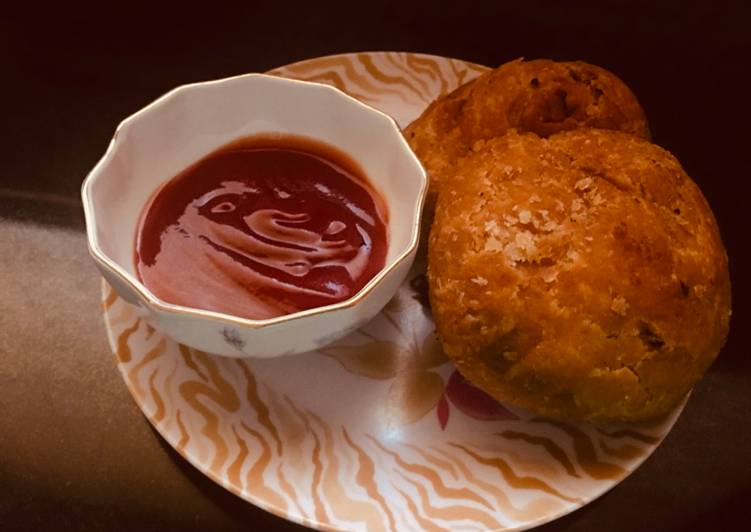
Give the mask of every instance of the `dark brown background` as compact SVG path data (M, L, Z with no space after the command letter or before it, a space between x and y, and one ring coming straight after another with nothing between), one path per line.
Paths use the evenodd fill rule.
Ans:
M0 530L184 530L202 527L217 530L293 530L297 527L254 508L206 479L172 451L142 417L120 379L107 347L98 305L98 276L87 256L79 198L80 182L103 152L118 122L171 88L185 83L257 71L320 55L361 50L404 50L446 55L494 66L517 56L588 60L616 72L634 89L647 111L656 142L674 152L703 190L716 214L729 255L734 292L734 313L729 342L706 378L697 386L686 410L665 442L638 471L600 500L544 528L548 530L702 530L743 523L751 497L751 365L749 361L749 211L745 191L748 174L750 11L742 2L689 4L624 2L572 8L568 2L492 2L490 7L442 7L434 2L349 3L340 5L274 1L221 10L217 1L198 8L103 3L93 8L49 7L27 3L0 18L0 117L0 413Z

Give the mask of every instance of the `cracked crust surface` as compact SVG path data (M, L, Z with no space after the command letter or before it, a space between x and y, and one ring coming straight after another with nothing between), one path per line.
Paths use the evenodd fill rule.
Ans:
M582 62L556 62L549 60L524 61L520 59L505 64L464 85L433 102L418 119L407 127L404 135L430 175L430 186L426 203L426 214L432 214L437 196L453 178L458 160L467 155L475 142L501 136L511 129L545 136L580 127L591 127L624 131L649 139L649 133L645 115L635 96L621 80L607 70Z
M730 311L730 286L726 256L714 217L705 199L674 157L661 148L635 136L613 131L581 129L544 137L513 132L476 145L474 151L457 166L457 181L441 195L429 243L430 298L438 331L446 351L464 376L494 397L550 416L601 421L650 419L666 413L681 400L714 360L727 335Z

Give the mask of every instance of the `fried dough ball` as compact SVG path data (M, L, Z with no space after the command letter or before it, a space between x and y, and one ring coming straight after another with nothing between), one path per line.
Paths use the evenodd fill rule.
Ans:
M727 336L730 312L730 286L727 259L713 214L701 193L671 153L631 134L598 129L580 129L544 137L513 132L477 145L474 152L458 164L454 187L441 193L429 242L429 285L433 314L445 350L465 378L497 399L553 417L599 421L636 421L659 417L672 409L711 365Z
M454 175L456 162L467 154L475 142L501 136L511 129L544 136L581 127L591 127L624 131L649 139L649 132L645 115L635 96L621 80L607 70L582 62L556 62L549 60L524 61L520 59L505 64L460 87L454 91L434 101L419 118L407 127L404 135L430 175L430 185L426 205L428 215L432 214L437 196Z

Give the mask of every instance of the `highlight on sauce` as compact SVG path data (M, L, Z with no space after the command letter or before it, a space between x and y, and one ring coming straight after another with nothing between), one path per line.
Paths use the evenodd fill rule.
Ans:
M135 260L138 277L155 295L166 302L254 319L264 319L343 301L357 293L384 266L388 247L388 214L384 202L354 161L336 148L302 137L287 136L279 137L250 137L216 150L171 179L157 191L141 215L136 240Z

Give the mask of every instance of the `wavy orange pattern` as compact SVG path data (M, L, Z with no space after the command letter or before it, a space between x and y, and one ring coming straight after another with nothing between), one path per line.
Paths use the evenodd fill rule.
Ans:
M540 419L518 411L519 420L480 422L457 413L445 433L439 429L433 413L416 420L405 415L399 424L381 408L402 363L398 356L416 356L416 346L428 346L433 327L405 284L402 303L393 305L329 355L313 353L293 360L242 361L213 356L177 344L142 321L110 287L103 283L102 304L111 345L124 378L141 409L172 446L206 474L246 500L283 517L316 528L336 530L453 530L522 529L575 509L615 485L653 451L670 428L676 416L649 427L599 427ZM392 114L404 127L434 98L479 75L486 68L461 61L423 55L392 52L354 54L316 59L273 70L274 74L329 83ZM438 358L430 366L436 378L445 379L453 368ZM380 346L387 346L390 358L386 368L372 364ZM352 365L347 357L368 345L372 352ZM311 393L307 388L327 390L340 398ZM315 388L317 380L331 382Z

